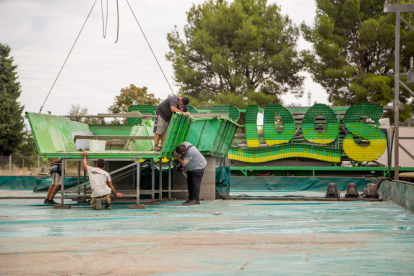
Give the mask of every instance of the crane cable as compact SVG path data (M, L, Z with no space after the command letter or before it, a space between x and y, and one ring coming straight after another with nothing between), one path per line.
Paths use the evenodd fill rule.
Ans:
M41 113L44 106L49 96L57 81L68 59L77 41L81 34L86 23L89 18L92 11L97 1L98 0L95 0L95 1L84 23L73 45L70 51L57 76L49 92L40 109L39 113Z
M41 113L45 104L57 81L61 73L79 38L96 4L97 0L95 1L82 27L72 47L61 68L55 80L40 109L39 113ZM128 1L126 0L127 3L140 29L153 55L166 81L173 95L175 94L162 68L149 42L145 35L145 34L139 23L137 18ZM107 1L107 12L106 27L105 27L103 12L103 5L101 0L101 8L103 24L103 33L104 39L106 36L108 17L108 0ZM117 4L117 38L115 42L116 43L118 42L119 34L119 9L118 0L116 0Z
M103 38L106 38L107 31L108 17L109 6L108 5L108 0L106 2L107 6L106 15L106 25L105 23L103 9L103 0L101 0L101 11L102 15L103 31Z
M116 0L117 6L117 38L115 42L116 43L118 42L119 34L119 7L118 0Z
M175 94L164 72L150 44L145 35L143 30L140 25L136 16L132 9L132 8L129 3L128 0L126 0L127 3L138 25L149 47L160 69L171 91L174 96Z

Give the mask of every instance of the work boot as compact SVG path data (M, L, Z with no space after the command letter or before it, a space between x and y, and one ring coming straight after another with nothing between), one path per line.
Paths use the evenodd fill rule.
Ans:
M112 208L111 209L111 204L110 203L106 203L105 209L107 210L111 210Z
M60 204L58 203L53 200L47 200L46 204Z
M190 200L187 202L183 203L183 205L200 205L200 201L198 200Z
M181 204L186 205L187 205L188 202L192 200L191 199L187 199L186 201Z

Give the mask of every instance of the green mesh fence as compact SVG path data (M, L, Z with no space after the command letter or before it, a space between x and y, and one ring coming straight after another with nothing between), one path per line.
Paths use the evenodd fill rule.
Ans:
M157 106L143 105L131 105L128 110L128 112L137 111L138 111L143 114L150 114L155 115L155 112L157 108ZM142 123L142 118L127 118L127 124L130 125L138 125Z

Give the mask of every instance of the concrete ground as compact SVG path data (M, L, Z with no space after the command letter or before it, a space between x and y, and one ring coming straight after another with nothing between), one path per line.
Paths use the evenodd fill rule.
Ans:
M20 200L9 199L0 201L0 275L224 275L359 275L363 274L378 275L414 275L414 216L391 202L318 202L235 200L204 202L199 206L185 207L180 202L164 203L159 206L148 206L146 210L129 210L128 204L114 203L113 210L94 211L86 204L71 203L71 210L56 210L35 199ZM0 195L15 194L20 192L0 191Z

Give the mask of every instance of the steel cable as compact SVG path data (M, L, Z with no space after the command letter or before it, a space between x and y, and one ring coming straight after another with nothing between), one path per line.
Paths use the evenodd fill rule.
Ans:
M106 38L107 31L108 15L109 6L108 4L108 0L106 1L107 5L106 18L106 25L105 22L103 12L103 0L101 0L101 9L102 15L103 31L103 37Z
M57 76L47 96L40 109L39 113L41 113L44 106L48 98L56 83L67 61L76 43L82 32L84 27L92 12L97 1L98 0L95 0L95 1L84 23L73 45L70 51Z
M117 38L115 42L116 43L118 42L119 34L119 7L118 0L116 0L117 6Z
M134 12L133 11L131 6L130 5L128 0L126 0L127 3L138 25L149 47L160 69L171 91L173 95L175 95L174 91L173 91L171 86L157 58L154 52L141 27Z

